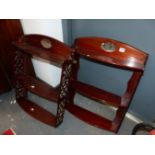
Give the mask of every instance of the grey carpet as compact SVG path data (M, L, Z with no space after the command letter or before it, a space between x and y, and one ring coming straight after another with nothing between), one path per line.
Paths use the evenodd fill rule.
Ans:
M63 123L57 128L54 128L50 126L44 124L36 120L23 111L15 101L14 95L14 91L0 95L0 133L9 128L13 128L17 135L114 135L114 133L103 130L90 125L84 122L73 116L73 115L66 111L65 114ZM99 115L103 115L110 119L114 117L115 112L116 111L107 106L104 106L96 102L77 94L75 99L75 103L79 105L95 112L99 114ZM55 113L56 111L56 104L53 104L46 100L32 94L29 94L29 99L36 102L40 105L52 112ZM131 120L127 118L125 118L118 133L118 134L122 135L123 134L127 135L131 134L133 127L137 124Z

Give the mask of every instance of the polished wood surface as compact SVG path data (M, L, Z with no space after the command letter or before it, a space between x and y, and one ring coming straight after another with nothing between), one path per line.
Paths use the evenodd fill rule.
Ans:
M104 38L77 38L72 48L71 48L55 39L40 35L26 35L21 37L18 41L14 42L14 44L17 50L15 58L16 92L17 101L22 108L28 113L32 116L41 121L47 124L55 127L59 125L63 120L65 108L74 115L80 119L94 126L114 132L118 132L120 126L128 109L140 80L143 74L148 55L140 50L118 41ZM112 67L129 70L133 72L133 74L127 84L126 90L122 96L119 96L110 92L95 87L79 81L77 77L79 68L81 67L79 63L81 57L83 56L90 60L98 62L104 65L109 65ZM45 59L57 65L62 68L62 72L60 85L58 87L54 88L50 86L42 81L31 75L26 71L28 70L27 61L34 56ZM90 111L79 106L74 103L74 97L77 92L91 99L99 102L102 104L106 104L117 108L114 120L108 120L108 119ZM28 90L29 91L44 98L57 103L57 112L55 116L43 108L32 102L28 100L27 95ZM105 51L101 45L107 42L111 42L115 47L113 52Z
M20 38L15 42L13 43L17 50L16 52L15 61L15 70L14 70L16 82L16 99L20 106L28 113L33 117L46 124L56 127L62 123L63 119L63 118L65 110L65 102L67 93L68 83L70 71L70 58L71 48L66 45L63 43L55 39L42 35L25 35ZM31 75L26 71L29 70L27 63L33 56L47 60L58 66L62 68L62 72L60 85L55 88L40 80L34 76ZM27 98L27 95L28 91L33 93L50 101L56 102L57 104L57 108L56 115L53 114L46 110L42 107L31 101Z
M59 101L58 100L58 98L59 88L53 88L49 85L44 82L43 82L40 80L30 76L23 74L22 76L22 74L18 76L17 79L28 91L33 93L39 96L55 102Z
M103 62L108 64L113 65L116 67L134 70L143 70L148 56L146 53L136 48L129 45L112 39L104 38L91 37L89 38L85 37L87 38L77 38L75 41L75 47L77 52L82 55L98 61ZM108 52L101 48L101 44L105 44L103 43L112 43L116 47L114 51L115 52Z
M69 94L68 103L66 107L71 113L80 119L90 124L100 128L108 130L114 132L118 132L120 126L128 109L140 80L143 74L145 65L148 57L148 55L140 50L131 46L112 39L92 37L88 38L87 36L83 38L77 38L74 43L74 52L71 54L74 55L74 61L78 61L73 66L73 71L71 75L69 88L70 90ZM86 84L77 80L79 65L79 59L83 56L91 61L95 61L103 64L104 65L108 65L112 67L129 70L133 72L133 74L127 84L126 90L122 96L119 96L114 94L87 84ZM108 104L117 108L114 120L109 120L81 107L77 106L74 102L75 93L77 92L91 99L98 101L103 104ZM107 47L106 49L102 47L105 43L112 44L114 50L107 51Z
M19 104L24 110L26 112L33 117L34 117L38 120L40 120L44 123L48 125L54 125L56 124L56 120L54 115L48 111L43 108L42 108L35 103L25 98L19 98L18 101Z
M89 96L92 99L100 102L104 104L106 104L104 103L110 104L117 107L121 106L121 97L117 95L111 93L104 90L102 90L98 88L92 86L79 81L77 81L73 80L72 82L71 80L71 84L73 88L74 89L81 94L85 96Z
M39 56L37 57L42 58L56 63L61 64L67 59L69 58L70 54L69 50L70 51L71 50L68 46L61 42L53 38L46 36L43 37L42 35L26 35L22 37L16 42L14 42L14 45L19 49L24 51L29 54L35 56ZM50 42L51 46L50 48L45 48L41 43L42 39L43 40Z
M16 50L12 44L12 42L17 40L23 33L22 27L19 19L1 19L0 22L0 45L1 43L0 50L0 60L3 66L6 71L7 76L10 84L14 87L14 64L15 50ZM31 61L30 61L26 63L29 67L29 68L28 72L32 75L36 75L34 73L33 67Z
M112 122L109 120L96 114L85 109L80 107L80 106L73 104L66 104L66 106L67 110L82 120L89 123L90 124L95 125L97 127L112 131L113 131L113 129Z

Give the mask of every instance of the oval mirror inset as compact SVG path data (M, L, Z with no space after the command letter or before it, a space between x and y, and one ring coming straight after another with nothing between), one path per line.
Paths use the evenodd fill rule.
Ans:
M52 46L51 41L48 39L45 38L40 41L40 42L43 47L47 49L51 48Z
M116 48L116 46L112 43L109 42L105 43L101 43L101 49L107 52L114 52Z

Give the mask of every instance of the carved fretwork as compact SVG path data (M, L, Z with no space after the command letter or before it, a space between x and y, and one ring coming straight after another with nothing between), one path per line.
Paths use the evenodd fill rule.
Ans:
M26 95L26 91L22 84L20 83L18 79L18 75L23 73L24 67L24 54L19 50L18 49L15 53L14 63L14 67L15 81L15 85L16 97L17 101L19 98L27 96Z
M24 67L24 56L22 52L18 50L16 51L15 52L14 64L14 68L15 72L14 71L15 75L15 76L23 71Z
M59 99L58 104L57 116L56 125L59 125L63 120L65 109L65 105L67 102L68 95L69 89L70 79L72 71L73 65L76 64L77 61L74 58L74 53L73 51L70 57L70 60L65 63L67 64L64 64L62 75L62 77L60 91Z

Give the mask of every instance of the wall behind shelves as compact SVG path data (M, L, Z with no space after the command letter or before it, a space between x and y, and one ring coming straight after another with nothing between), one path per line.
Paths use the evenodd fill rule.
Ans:
M52 37L57 39L61 41L63 41L63 35L62 20L60 19L21 19L20 22L21 20L22 27L25 34L40 34ZM49 63L48 61L36 58L32 58L32 61L36 75L41 79L54 87L55 87L60 83L61 73L61 69Z

